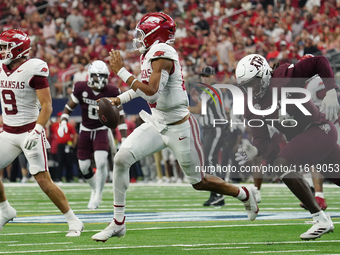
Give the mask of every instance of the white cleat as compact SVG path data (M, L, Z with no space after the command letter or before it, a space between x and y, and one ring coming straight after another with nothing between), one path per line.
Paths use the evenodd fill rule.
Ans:
M81 233L84 229L85 228L81 220L78 219L77 221L73 222L72 221L69 225L69 230L67 234L66 233L66 237L77 237L81 235Z
M16 210L11 206L10 206L4 210L0 213L0 231L1 231L5 224L17 217Z
M306 232L300 235L300 238L303 240L313 240L320 237L324 234L328 233L333 232L334 228L334 226L329 214L328 213L327 218L328 220L324 222L321 222L317 220L312 221L308 221L305 223L313 223L313 226Z
M258 203L260 203L262 199L261 196L261 191L259 190L257 190L257 192L255 196L257 204Z
M102 231L92 236L92 238L93 240L98 242L100 241L104 242L108 240L108 239L112 237L116 237L121 238L119 237L124 237L126 232L125 221L125 216L124 219L122 223L118 223L115 219L110 223L108 227L107 227Z
M247 196L247 198L246 199L242 201L246 210L248 218L251 221L255 220L259 211L259 209L256 200L257 188L253 186L249 186L251 187L242 187L242 189L246 192Z

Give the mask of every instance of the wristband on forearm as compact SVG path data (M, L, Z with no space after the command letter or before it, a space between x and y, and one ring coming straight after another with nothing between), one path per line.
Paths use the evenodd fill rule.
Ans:
M125 67L123 67L118 71L117 75L126 83L127 81L132 75Z
M63 113L60 118L61 120L65 119L67 123L69 119L69 114Z

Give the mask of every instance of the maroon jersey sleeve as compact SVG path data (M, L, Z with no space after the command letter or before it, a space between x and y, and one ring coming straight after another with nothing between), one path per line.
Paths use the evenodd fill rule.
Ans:
M314 56L316 57L307 58L299 62L294 66L294 70L293 77L296 78L306 78L306 80L314 76L315 75L319 75L322 79L325 85L327 91L334 88L337 89L338 87L334 78L334 74L329 62L324 56ZM299 86L305 86L305 84L299 82Z
M29 83L30 87L34 88L36 90L46 88L50 87L49 86L47 79L47 77L39 76L33 76Z
M79 100L80 103L81 99L81 95L84 90L85 86L87 86L86 82L80 81L82 82L77 82L75 83L73 88L73 92L72 92L75 97Z

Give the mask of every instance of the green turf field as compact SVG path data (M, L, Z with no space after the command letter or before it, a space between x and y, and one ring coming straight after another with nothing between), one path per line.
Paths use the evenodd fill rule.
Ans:
M299 202L284 185L264 185L262 192L262 201L259 205L260 209L258 219L252 222L248 221L242 203L230 197L226 198L226 206L215 208L206 208L200 205L208 198L208 192L199 192L192 189L190 185L150 185L136 184L130 185L127 201L127 233L124 239L111 238L105 243L92 241L91 236L97 232L105 228L112 218L112 191L111 184L107 184L101 207L95 211L90 211L86 208L90 194L90 190L87 184L62 184L61 187L69 200L72 208L85 224L85 230L80 237L70 238L65 237L68 227L57 208L49 201L36 184L23 185L18 184L5 184L8 199L13 207L17 209L18 217L12 222L7 224L0 233L0 254L110 254L220 254L340 254L340 202L339 198L340 190L333 185L326 185L325 190L326 199L329 207L326 211L331 213L335 228L334 233L324 235L315 241L301 241L298 236L307 230L312 224L305 224L306 219L310 220L307 212L299 207Z

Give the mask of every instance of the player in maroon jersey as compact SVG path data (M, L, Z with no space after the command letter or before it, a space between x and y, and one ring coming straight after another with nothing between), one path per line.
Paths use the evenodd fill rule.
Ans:
M80 169L85 179L89 184L92 190L90 200L88 204L88 209L97 209L101 202L102 198L102 194L108 173L108 163L107 161L110 144L114 143L111 132L108 132L108 128L100 122L97 113L97 100L103 97L116 97L120 94L119 90L116 86L108 84L109 71L106 65L103 61L97 60L92 63L88 69L88 81L80 82L75 83L71 97L65 106L61 119L61 123L58 130L58 134L62 137L68 131L66 126L69 116L75 107L79 104L81 108L82 120L80 127L77 155ZM126 138L126 134L127 126L125 122L123 109L120 105L120 121L118 128L122 135L122 139ZM96 174L92 172L91 161L93 156L96 166Z
M296 64L283 64L273 71L265 59L257 54L251 54L240 60L236 69L236 76L238 85L247 95L252 97L254 107L250 112L250 106L245 100L245 119L250 120L260 120L267 124L257 127L252 127L253 143L238 150L236 154L236 159L241 165L257 156L264 155L268 148L270 141L267 125L268 120L278 120L272 122L275 128L286 136L288 143L278 154L274 162L274 167L281 170L281 179L294 194L309 210L314 220L314 225L299 237L305 240L317 238L326 233L333 231L334 227L330 217L325 215L314 198L309 186L300 173L300 167L315 165L326 166L331 165L335 167L340 165L340 147L337 143L337 132L331 120L336 119L339 106L336 94L336 85L333 72L327 59L322 56L306 59ZM274 88L278 93L278 100L281 100L281 88L304 88L306 80L317 74L323 79L327 92L322 104L320 111L311 100L301 104L287 104L287 110L285 115L281 114L283 102L279 101L272 113L265 116L253 113L254 109L261 110L269 109L273 103ZM290 99L301 99L306 96L301 93L286 93L286 97ZM337 185L340 176L326 171L323 175L333 178ZM310 115L303 112L303 108L308 111Z

